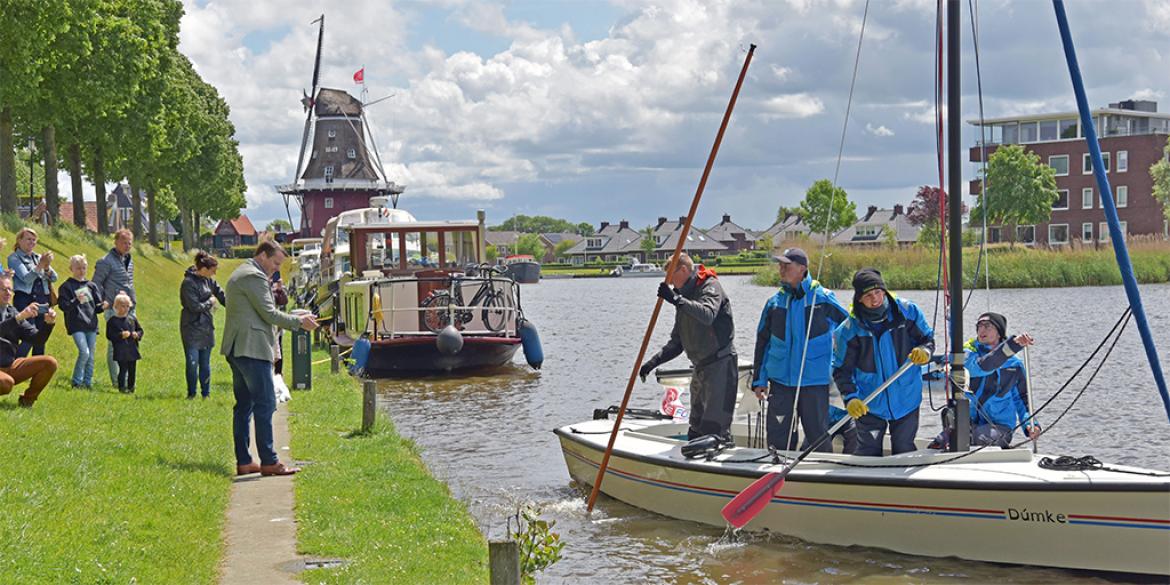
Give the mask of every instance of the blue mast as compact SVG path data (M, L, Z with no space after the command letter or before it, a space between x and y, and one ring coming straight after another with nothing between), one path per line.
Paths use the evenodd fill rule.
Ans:
M1075 93L1081 123L1092 161L1094 173L1102 201L1116 258L1122 274L1125 291L1132 309L1155 381L1158 387L1168 418L1170 418L1170 397L1144 309L1125 240L1125 235L1121 230L1113 193L1104 169L1100 146L1088 103L1065 11L1063 0L1053 0L1054 7L1065 55Z

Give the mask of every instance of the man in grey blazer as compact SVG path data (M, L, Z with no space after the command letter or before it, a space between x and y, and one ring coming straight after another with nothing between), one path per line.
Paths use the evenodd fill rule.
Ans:
M300 317L277 310L268 281L285 259L286 253L278 243L266 241L258 245L253 259L244 263L233 272L226 284L225 324L221 352L227 359L233 373L233 390L236 401L233 412L233 433L238 475L260 472L264 475L290 475L297 472L298 468L286 466L279 461L273 445L272 416L276 407L273 380L275 328L293 329L300 327L310 331L318 327L314 317L308 313ZM253 416L260 463L253 462L249 450L249 421Z

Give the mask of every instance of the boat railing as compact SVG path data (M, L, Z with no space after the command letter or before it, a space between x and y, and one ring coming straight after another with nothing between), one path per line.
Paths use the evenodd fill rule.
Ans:
M517 337L516 326L520 313L516 283L512 279L499 276L490 276L491 286L499 293L504 305L491 307L493 314L503 316L502 328L490 328L484 318L486 308L482 303L470 304L476 294L489 278L444 275L381 279L371 283L370 299L376 292L380 301L380 309L376 310L371 306L371 331L377 339L391 339L407 336L433 336L438 335L424 324L429 312L446 311L445 323L458 323L461 334L506 337ZM433 307L424 306L426 298L445 291L448 299L463 299L461 304L450 302ZM455 286L462 287L455 295Z

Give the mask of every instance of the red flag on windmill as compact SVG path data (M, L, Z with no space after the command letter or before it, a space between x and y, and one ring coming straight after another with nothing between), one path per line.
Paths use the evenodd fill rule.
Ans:
M364 83L364 67L356 71L353 75L353 79L355 84L360 84Z

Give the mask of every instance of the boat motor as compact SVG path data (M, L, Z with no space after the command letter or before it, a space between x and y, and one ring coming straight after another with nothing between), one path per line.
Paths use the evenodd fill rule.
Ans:
M710 460L724 450L734 445L733 441L727 440L713 434L709 434L693 439L689 441L681 447L681 452L684 457L688 459L695 459L701 457Z
M436 346L440 353L447 355L454 355L460 352L463 346L464 341L460 332L452 325L448 325L436 336Z
M522 347L525 358L529 366L536 370L540 370L544 359L543 351L536 326L526 319L522 318L518 322L517 331L522 343Z

